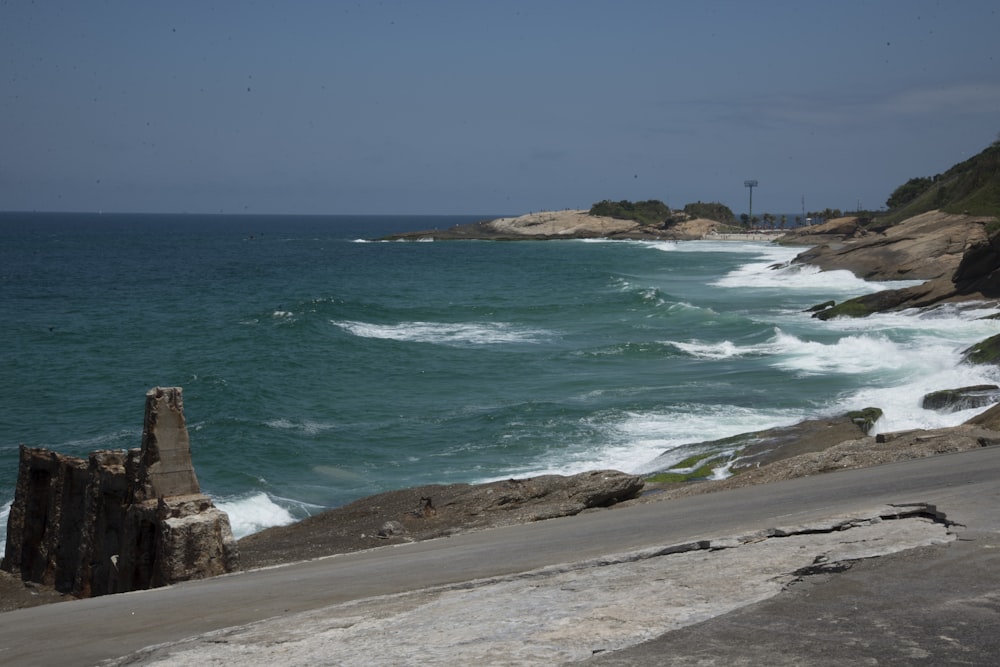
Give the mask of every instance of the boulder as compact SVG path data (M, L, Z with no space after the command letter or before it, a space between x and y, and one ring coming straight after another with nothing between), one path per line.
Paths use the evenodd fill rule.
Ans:
M180 388L156 388L147 393L142 444L140 449L92 452L86 460L38 448L21 447L18 482L8 521L8 538L1 568L20 575L22 580L53 586L57 590L83 597L150 588L230 572L238 567L238 554L227 515L213 505L209 497L201 494L191 459Z
M946 412L954 412L991 405L1000 401L1000 388L996 385L977 385L937 391L926 394L923 398L922 405L924 409Z

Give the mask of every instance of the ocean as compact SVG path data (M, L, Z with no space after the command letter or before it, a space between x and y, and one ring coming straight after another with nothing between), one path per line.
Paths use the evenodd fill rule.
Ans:
M1000 380L994 369L959 365L962 349L1000 330L985 307L885 314L854 320L818 321L803 310L828 299L840 300L887 287L849 275L788 264L800 250L758 242L523 241L385 242L371 240L393 232L443 227L497 216L242 216L0 213L0 508L0 540L15 488L20 443L84 457L92 450L139 447L146 390L156 386L182 386L195 467L202 487L228 513L238 537L382 491L432 483L472 482L602 468L644 473L681 462L690 444L870 406L883 408L880 431L956 425L978 412L939 413L919 407L925 392Z

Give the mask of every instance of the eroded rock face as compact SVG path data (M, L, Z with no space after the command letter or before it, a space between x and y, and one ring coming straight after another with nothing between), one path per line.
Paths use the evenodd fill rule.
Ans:
M201 494L191 460L180 388L156 388L148 392L141 449L92 452L87 460L37 448L21 447L18 481L8 523L8 537L2 569L20 574L23 580L44 584L81 597L143 589L230 572L238 567L238 557L227 514L214 507L210 498Z
M982 247L987 241L985 226L991 219L932 211L914 217L880 232L872 232L847 238L837 235L839 242L828 242L801 253L794 261L815 265L825 270L846 269L858 276L869 280L932 279L953 276L969 249Z

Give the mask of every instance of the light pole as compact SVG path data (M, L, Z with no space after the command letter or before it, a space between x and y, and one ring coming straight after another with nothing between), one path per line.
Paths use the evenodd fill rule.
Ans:
M745 180L744 183L745 187L749 188L749 223L752 228L753 223L752 208L752 198L753 188L758 185L758 180Z

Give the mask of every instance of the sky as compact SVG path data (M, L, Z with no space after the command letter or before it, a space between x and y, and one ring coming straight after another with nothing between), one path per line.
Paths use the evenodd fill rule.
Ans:
M511 214L589 206L602 199L659 199L675 209L696 201L726 203L737 215L749 209L748 179L755 179L754 214L883 207L892 190L912 177L932 176L983 150L1000 137L1000 6L994 0L786 2L560 1L551 0L188 2L0 0L0 210L297 214Z

